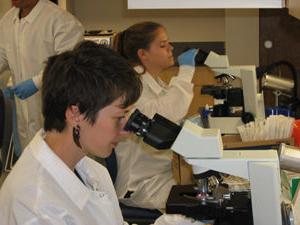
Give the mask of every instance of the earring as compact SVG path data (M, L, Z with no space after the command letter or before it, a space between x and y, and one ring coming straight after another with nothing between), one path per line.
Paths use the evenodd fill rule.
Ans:
M73 127L73 140L78 147L81 148L81 145L79 141L80 137L80 127L81 126L77 125Z

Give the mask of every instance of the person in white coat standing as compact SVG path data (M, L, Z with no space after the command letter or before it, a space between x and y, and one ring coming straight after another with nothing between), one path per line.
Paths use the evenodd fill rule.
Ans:
M178 57L179 69L178 75L172 78L168 85L163 82L159 77L161 71L174 65L173 48L169 41L166 29L160 24L153 22L143 22L133 25L117 35L114 42L114 48L130 62L140 74L143 85L143 91L141 97L135 105L142 113L151 119L156 112L174 122L178 123L183 119L187 112L193 97L193 86L192 82L195 66L194 59L197 53L197 49L191 49L183 53ZM144 208L164 210L167 198L171 189L172 185L176 184L172 174L171 165L172 154L171 150L159 151L152 147L146 144L139 138L133 135L130 139L119 144L115 151L117 160L118 170L115 186L119 199L125 204Z
M41 105L40 93L36 93L41 86L42 72L44 64L48 57L71 49L80 41L83 39L84 30L80 22L67 12L48 0L12 0L13 7L4 15L0 21L0 73L9 68L12 74L13 86L12 90L18 98L15 98L17 111L17 125L22 149L27 145L34 135L42 126Z

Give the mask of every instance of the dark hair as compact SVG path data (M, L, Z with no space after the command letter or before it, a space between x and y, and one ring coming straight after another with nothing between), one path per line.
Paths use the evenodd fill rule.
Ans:
M133 65L142 65L136 52L140 49L149 49L151 43L154 41L156 34L155 32L160 28L163 27L161 24L153 22L143 22L132 25L128 28L122 32L117 34L114 39L113 48L117 51L124 57Z
M77 46L74 50L50 57L44 70L42 92L42 105L44 120L44 129L47 131L54 129L60 132L65 128L65 113L68 107L72 105L78 105L81 114L85 114L85 118L92 124L94 124L98 111L104 107L110 104L119 97L124 96L122 107L126 107L134 103L139 98L142 87L141 83L135 71L127 62L127 61L112 50L102 46L85 42L86 44Z
M82 41L78 43L77 44L77 45L73 48L78 50L83 49L94 48L98 48L99 46L99 44L95 43L97 42L87 40L83 40L85 41Z

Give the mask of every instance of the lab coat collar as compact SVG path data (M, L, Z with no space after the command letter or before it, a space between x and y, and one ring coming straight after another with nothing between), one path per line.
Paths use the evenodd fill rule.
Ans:
M164 91L165 83L161 80L159 78L157 82L147 71L141 76L141 81L142 79L143 83L147 84L152 91L157 95ZM134 69L138 72L142 70L142 67L140 66L136 66Z
M42 128L35 136L29 145L29 149L28 150L32 151L33 156L38 160L43 168L49 173L62 189L66 194L73 202L76 206L82 210L86 204L89 198L91 193L77 177L73 171L71 171L69 167L51 150L44 140L44 131ZM81 161L86 159L84 157ZM80 170L80 164L79 167Z
M15 24L19 19L19 9L15 7L14 8L13 22Z
M39 0L35 6L27 16L23 18L26 22L31 23L32 23L41 11L42 7L43 9L44 0ZM19 20L19 9L16 10L16 14L13 19L14 23L18 20Z

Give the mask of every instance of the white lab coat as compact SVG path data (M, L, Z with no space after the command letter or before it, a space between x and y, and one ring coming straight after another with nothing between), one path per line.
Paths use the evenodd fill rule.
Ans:
M111 180L106 168L95 161L87 157L82 158L75 167L86 185L84 185L75 174L48 146L44 140L44 131L40 130L24 151L11 172L6 179L0 191L0 225L87 225L120 225L124 224L117 197Z
M164 209L166 201L172 186L176 183L173 177L171 168L172 150L167 150L159 151L143 142L142 139L132 135L130 139L119 144L116 149L116 153L118 165L118 172L115 186L117 193L119 199L126 204L140 207L149 208ZM135 107L151 119L155 113L160 114L174 122L178 122L183 119L187 112L193 97L193 85L191 82L194 72L194 67L188 66L181 66L178 75L172 78L168 86L161 81L157 81L147 72L142 75L143 90L142 94ZM134 191L129 198L123 198L127 191Z
M40 0L28 15L20 20L18 17L19 9L14 7L7 12L0 21L0 73L8 68L12 71L13 84L15 85L25 80L32 78L39 89L41 85L42 70L48 57L71 49L81 40L83 40L83 34L84 30L81 24L70 14L48 0ZM38 130L42 127L41 100L40 91L33 96L25 100L16 99L17 107L17 122L22 150L28 144Z

